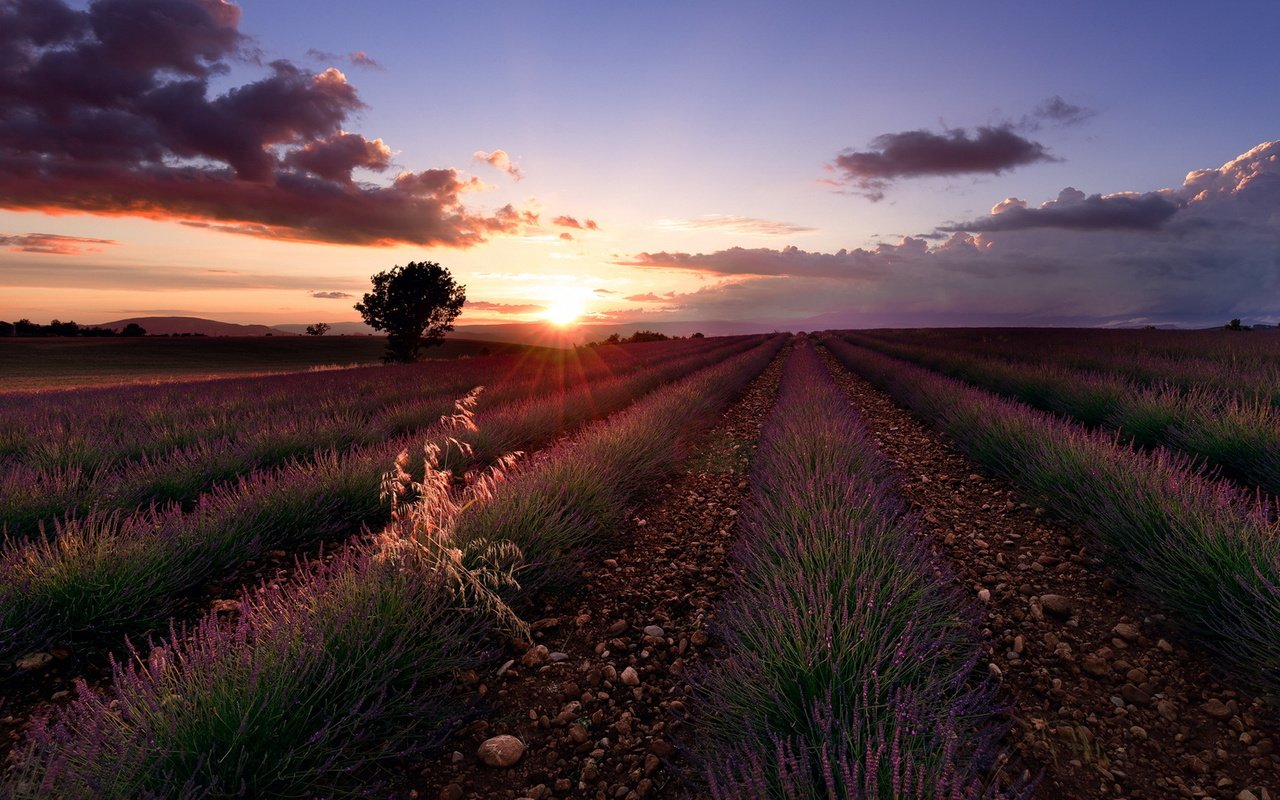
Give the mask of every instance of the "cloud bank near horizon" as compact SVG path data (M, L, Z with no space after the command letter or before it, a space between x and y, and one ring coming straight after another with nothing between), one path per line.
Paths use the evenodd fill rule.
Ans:
M391 168L392 150L380 139L371 139L343 128L364 105L344 74L333 66L315 73L282 59L269 63L266 76L214 95L209 80L228 73L232 64L251 65L256 55L239 29L240 8L222 0L94 0L81 12L58 0L12 0L0 4L0 208L51 213L73 212L182 221L218 230L284 240L366 245L410 244L469 248L494 235L519 233L538 223L536 213L505 206L490 213L472 210L462 196L484 187L452 167L400 173L386 186L355 180L354 172L385 173ZM366 54L357 51L346 58L355 65L377 67Z
M1157 192L1086 195L1070 186L1036 209L1016 197L999 202L986 218L938 227L951 234L933 245L926 236L906 237L898 243L826 253L787 248L733 248L707 253L656 252L638 254L617 263L640 268L695 272L715 281L693 292L645 298L665 305L658 313L669 318L731 320L759 318L764 308L774 320L828 319L834 325L856 326L860 320L943 318L965 319L1124 318L1227 318L1247 315L1280 321L1280 142L1266 142L1215 169L1194 170L1178 187Z

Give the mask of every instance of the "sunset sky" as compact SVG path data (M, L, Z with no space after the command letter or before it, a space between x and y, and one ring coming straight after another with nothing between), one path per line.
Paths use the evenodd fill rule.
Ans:
M401 0L222 3L218 0L0 0L0 319L104 321L137 316L184 315L266 324L358 320L352 307L375 272L412 260L438 260L469 288L462 324L530 320L552 313L603 321L741 321L768 329L954 324L1217 325L1233 317L1280 323L1280 3L1252 3L685 3L441 3Z

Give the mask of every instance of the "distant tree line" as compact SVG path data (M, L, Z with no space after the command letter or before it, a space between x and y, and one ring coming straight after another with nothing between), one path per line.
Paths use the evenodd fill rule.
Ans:
M623 344L662 341L686 338L678 336L672 337L654 331L642 330L634 332L631 336L621 337L618 333L614 333L602 340L587 342L585 346L590 347L596 347L604 345ZM697 339L704 338L702 332L697 332L688 337Z
M0 337L112 337L116 336L135 337L146 335L146 330L136 323L130 323L118 332L109 328L81 326L73 321L64 322L54 319L47 325L41 325L24 318L14 322L0 321Z

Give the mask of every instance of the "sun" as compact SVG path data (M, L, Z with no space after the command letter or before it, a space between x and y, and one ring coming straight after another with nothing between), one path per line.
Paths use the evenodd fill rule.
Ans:
M584 310L581 302L570 298L563 298L555 301L543 312L543 317L555 325L562 327L566 327L576 322L581 316Z

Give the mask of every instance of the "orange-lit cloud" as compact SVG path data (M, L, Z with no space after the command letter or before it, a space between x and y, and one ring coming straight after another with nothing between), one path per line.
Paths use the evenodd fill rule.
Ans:
M465 304L466 308L481 311L488 311L501 314L527 314L545 310L545 306L534 304L510 304L482 301L476 301L468 300Z
M347 292L335 291L313 291L309 293L312 298L321 299L352 299L356 296Z
M501 171L505 172L517 181L523 179L523 174L519 167L514 163L507 152L500 148L491 152L477 151L472 155L475 160L488 164Z
M749 217L730 215L712 214L685 220L663 220L658 223L659 227L669 230L686 231L720 229L740 233L763 235L790 235L814 232L816 228L789 223L772 221Z
M62 255L78 255L83 253L100 251L102 247L118 244L113 240L39 233L8 235L0 234L0 246L16 252L23 252Z
M555 217L551 223L557 226L570 228L580 230L590 230L594 231L599 229L597 222L591 219L584 219L581 221L574 217L565 215Z
M536 222L536 216L507 207L488 214L467 207L459 196L481 185L450 168L405 173L388 186L361 184L352 180L353 169L386 170L392 153L383 141L344 131L342 124L364 105L344 74L333 67L316 74L285 61L271 62L267 76L211 96L209 76L227 72L230 60L240 57L246 39L238 32L239 9L220 0L164 0L161 14L154 0L95 0L82 12L58 0L36 2L0 3L0 51L6 53L0 94L0 208L186 221L225 231L278 239L370 245L412 244L469 247L491 235L515 233Z

